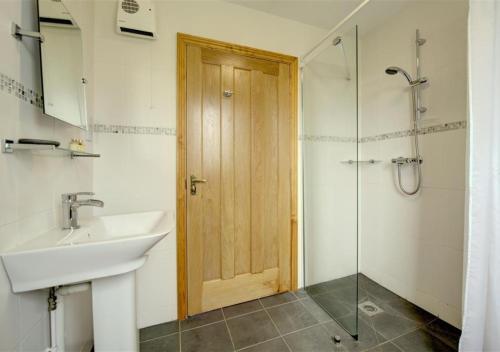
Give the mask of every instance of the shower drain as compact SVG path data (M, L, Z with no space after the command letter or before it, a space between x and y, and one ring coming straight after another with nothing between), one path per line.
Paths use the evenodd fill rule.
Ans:
M363 302L358 305L359 309L369 316L373 316L382 312L383 312L383 310L371 301L367 301Z

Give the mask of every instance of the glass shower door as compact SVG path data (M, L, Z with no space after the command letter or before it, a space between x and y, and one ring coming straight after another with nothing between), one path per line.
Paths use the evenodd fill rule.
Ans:
M302 137L303 177L304 245L304 285L309 296L346 330L351 336L357 336L357 289L358 255L358 121L357 101L358 97L357 76L357 27L332 37L328 45L302 67L302 90L303 112Z

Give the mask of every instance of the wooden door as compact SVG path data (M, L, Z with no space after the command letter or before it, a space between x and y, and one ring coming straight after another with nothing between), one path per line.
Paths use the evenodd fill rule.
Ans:
M186 212L187 298L189 315L239 303L291 289L292 285L292 229L294 220L292 199L294 195L292 184L295 155L291 141L295 128L291 112L291 64L259 58L187 43L185 52L186 72L185 127L186 167L185 178ZM195 191L192 187L191 179L206 181L194 183Z

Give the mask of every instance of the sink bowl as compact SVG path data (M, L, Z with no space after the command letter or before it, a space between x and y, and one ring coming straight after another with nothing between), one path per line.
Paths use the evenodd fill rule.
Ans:
M173 217L161 211L97 217L81 222L79 230L55 230L45 233L34 240L1 254L2 259L14 293L91 281L92 291L92 306L94 337L94 348L95 352L114 351L138 351L139 347L136 320L135 293L135 271L146 262L146 252L171 231L174 223Z
M173 222L166 213L159 211L150 212L97 217L85 221L81 221L80 228L75 230L54 230L40 236L36 240L26 243L7 252L1 254L2 259L12 286L13 292L21 292L86 281L120 274L135 270L144 264L146 258L145 253L170 232Z

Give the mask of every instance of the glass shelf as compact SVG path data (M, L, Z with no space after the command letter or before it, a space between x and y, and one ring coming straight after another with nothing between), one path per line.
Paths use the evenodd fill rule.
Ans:
M12 142L12 140L2 139L1 141L3 153L13 153L16 151L51 151L63 153L68 155L72 158L87 157L91 157L95 158L100 157L100 154L92 153L88 152L76 151L66 148L58 147L51 145L24 144Z

